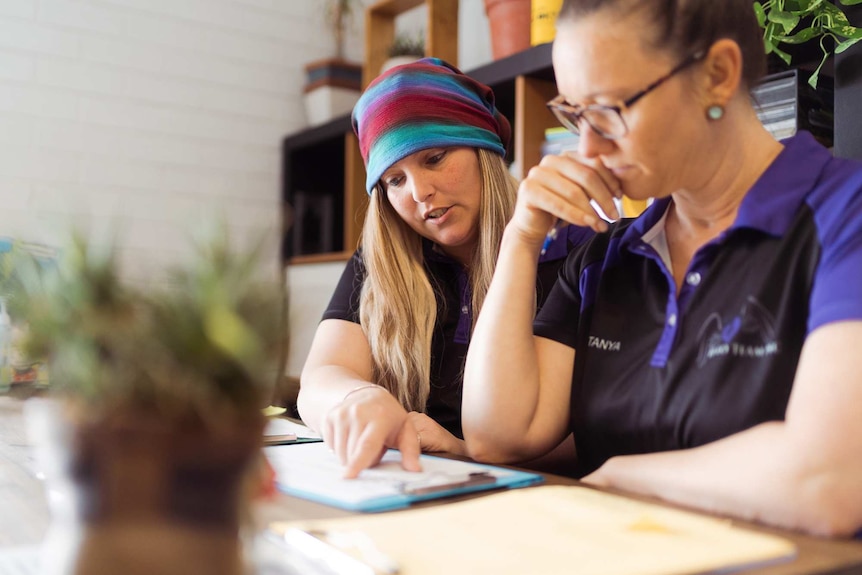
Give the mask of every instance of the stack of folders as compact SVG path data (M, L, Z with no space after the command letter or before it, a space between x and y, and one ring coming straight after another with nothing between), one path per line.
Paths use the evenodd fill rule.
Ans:
M779 537L734 526L731 522L576 486L545 486L498 493L474 499L401 512L323 520L274 523L269 526L267 538L284 551L282 561L301 566L303 575L325 573L379 575L472 575L479 573L518 575L531 572L546 575L673 575L700 573L726 573L791 560L797 552L793 543Z
M769 76L759 85L752 90L752 97L758 117L770 133L779 140L792 136L799 130L807 130L827 146L831 146L833 135L833 115L832 80L827 76L820 76L817 91L807 84L805 74L794 69Z

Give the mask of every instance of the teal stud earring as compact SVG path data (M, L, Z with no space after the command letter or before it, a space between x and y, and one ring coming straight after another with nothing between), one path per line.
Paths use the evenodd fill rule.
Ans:
M707 116L710 120L714 120L714 121L718 120L722 118L724 114L724 109L722 106L715 104L717 105L712 105L708 107L707 112Z

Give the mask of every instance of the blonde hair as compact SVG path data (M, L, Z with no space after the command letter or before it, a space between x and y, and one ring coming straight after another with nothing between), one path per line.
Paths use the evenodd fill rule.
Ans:
M401 219L389 202L385 192L378 188L372 194L364 225L361 243L366 275L360 298L360 322L371 347L373 363L373 380L391 392L408 411L424 411L430 391L431 347L434 329L437 318L439 289L432 284L425 270L422 238ZM478 243L467 271L472 293L472 307L474 323L483 304L496 263L503 231L514 209L517 183L507 170L504 161L499 155L484 149L477 149L482 185L480 196L479 231Z

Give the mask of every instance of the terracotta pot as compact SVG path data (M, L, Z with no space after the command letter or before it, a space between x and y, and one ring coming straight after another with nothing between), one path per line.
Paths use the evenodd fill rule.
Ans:
M50 406L35 418L43 430L35 440L51 496L52 523L45 544L43 573L71 575L141 575L155 573L163 575L240 575L246 572L240 535L240 526L251 517L248 486L244 481L260 453L263 421L219 430L179 429L159 420L132 413L109 421L85 422L69 420L61 406Z
M499 59L529 48L531 44L531 0L485 0L485 10L489 21L492 46L492 52L494 59Z

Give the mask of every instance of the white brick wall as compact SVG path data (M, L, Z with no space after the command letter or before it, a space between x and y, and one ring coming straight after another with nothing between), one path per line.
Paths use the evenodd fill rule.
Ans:
M301 97L305 62L333 55L332 39L324 28L324 0L0 0L0 235L57 245L74 225L85 227L96 239L117 235L127 277L132 281L157 281L164 265L184 257L190 230L217 216L225 217L235 237L245 242L255 233L269 231L269 263L275 270L280 229L279 149L282 137L307 125ZM344 264L314 264L295 268L289 277L292 295L291 326L292 338L289 374L298 375L320 315ZM460 65L467 70L491 59L482 0L461 0ZM358 14L351 28L346 53L361 61L363 18ZM425 15L420 8L397 22L400 29L422 29Z
M259 233L269 232L268 266L276 269L280 227L279 150L282 137L306 125L301 95L305 62L332 54L332 41L324 27L323 0L0 0L0 234L51 244L59 243L72 225L83 225L98 239L115 232L130 280L158 280L160 268L185 256L190 229L222 216L241 243ZM347 48L361 60L361 16L354 24Z

